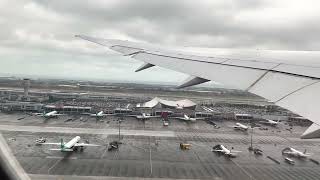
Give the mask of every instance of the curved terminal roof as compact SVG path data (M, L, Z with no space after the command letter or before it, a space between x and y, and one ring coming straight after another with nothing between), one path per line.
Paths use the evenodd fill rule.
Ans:
M184 108L196 106L196 103L192 102L192 101L187 99L176 101L164 100L157 97L155 97L155 98L147 102L139 104L137 104L137 107L148 108L152 108L158 105L159 103L163 105L168 106L175 108L179 108L180 107Z

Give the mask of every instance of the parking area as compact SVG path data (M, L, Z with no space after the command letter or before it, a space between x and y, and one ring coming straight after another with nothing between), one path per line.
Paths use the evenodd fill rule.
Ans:
M305 129L304 127L294 126L291 132L286 130L287 126L283 124L276 128L271 127L267 130L254 129L253 134L253 146L263 150L263 156L258 156L248 151L251 140L251 131L245 132L237 131L232 128L235 122L216 122L220 129L200 120L193 124L178 120L171 120L168 127L163 126L161 119L152 119L144 122L130 117L125 118L121 125L122 132L120 138L122 143L117 150L108 151L108 143L118 139L118 125L117 117L110 117L97 121L93 117L85 121L75 120L66 122L67 117L52 119L45 122L39 117L29 116L21 120L16 120L22 115L16 114L0 114L0 126L16 127L20 130L10 129L2 129L3 134L16 157L27 173L36 175L71 176L96 176L151 178L203 179L317 179L320 174L320 166L307 159L295 159L295 166L290 165L285 162L281 152L285 147L292 147L304 151L304 149L313 154L312 159L320 161L319 140L302 140L298 137ZM54 146L46 145L36 145L35 140L40 137L45 137L48 142L60 142L61 138L65 142L70 140L77 135L81 135L81 142L87 142L102 145L98 147L88 147L81 151L68 153L48 150ZM212 146L222 144L228 148L232 148L240 152L236 158L229 158L211 152ZM191 144L191 150L181 150L179 145L182 141ZM39 131L44 128L50 129L50 132ZM277 160L280 164L270 160L267 156ZM55 128L59 128L59 131L55 132ZM71 132L70 129L77 129ZM33 176L36 178L41 176Z

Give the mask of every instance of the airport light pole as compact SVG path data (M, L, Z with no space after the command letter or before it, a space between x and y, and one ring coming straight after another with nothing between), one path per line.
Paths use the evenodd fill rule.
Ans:
M253 150L253 130L254 128L252 120L251 121L250 123L251 127L251 132L250 141L250 145L249 150Z
M121 121L119 117L118 121L119 133L119 137L118 135L119 139L119 143L120 141L120 125Z
M252 143L253 139L253 128L251 126L251 141L250 144L252 150L253 148L253 141Z
M121 125L120 125L123 118L121 115L118 119L118 123L119 133L119 143L121 138L120 135L121 129Z

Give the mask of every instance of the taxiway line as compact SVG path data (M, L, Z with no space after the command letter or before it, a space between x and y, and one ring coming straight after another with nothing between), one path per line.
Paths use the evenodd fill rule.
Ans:
M27 126L7 125L0 125L0 131L13 131L34 132L45 132L60 133L81 134L99 134L110 135L114 135L118 134L118 129L103 129L83 128L78 128L58 127L49 127L31 126ZM174 132L172 131L161 131L141 130L126 130L122 129L121 131L121 135L127 135L148 136L153 136L170 137L174 137L176 136Z

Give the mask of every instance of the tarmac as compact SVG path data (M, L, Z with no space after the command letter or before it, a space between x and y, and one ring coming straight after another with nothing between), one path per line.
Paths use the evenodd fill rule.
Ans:
M12 150L14 155L32 179L129 179L231 179L269 179L283 180L290 179L320 179L320 166L308 159L294 159L296 165L290 165L285 162L280 150L286 147L292 147L301 151L307 150L312 155L312 159L320 161L319 139L303 140L298 138L307 127L294 126L292 132L287 131L288 125L282 124L277 128L270 127L267 131L258 129L253 131L253 146L263 150L263 156L258 156L248 151L250 140L251 131L247 132L235 131L232 127L235 122L217 122L219 130L201 120L194 123L188 123L177 120L171 120L169 127L164 127L160 119L151 119L144 122L131 118L126 118L121 125L121 134L120 139L122 143L118 150L108 151L107 146L109 142L119 139L118 132L118 124L115 117L110 117L97 121L93 118L89 118L85 121L75 120L65 122L69 117L58 118L45 121L42 118L20 114L0 114L0 130ZM70 153L50 151L51 145L35 145L35 140L40 137L46 137L48 142L60 142L61 137L65 142L77 135L81 135L81 142L87 140L91 143L102 145L98 147L88 147L83 150ZM239 151L237 158L229 158L211 152L211 148L219 143L229 148ZM191 150L180 150L179 145L183 141L191 144ZM280 164L270 160L267 156L277 160ZM26 117L21 120L16 120L22 117Z

